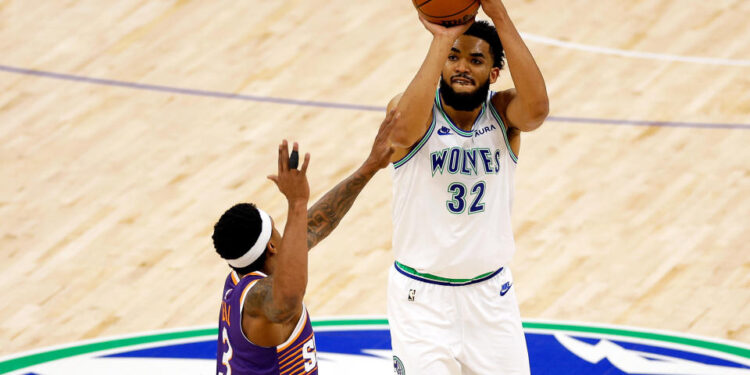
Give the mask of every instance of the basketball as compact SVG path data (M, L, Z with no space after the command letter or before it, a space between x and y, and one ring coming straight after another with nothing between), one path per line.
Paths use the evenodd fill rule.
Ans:
M460 25L470 21L477 13L480 4L479 0L412 0L414 5L423 18L430 22L447 26L451 26Z

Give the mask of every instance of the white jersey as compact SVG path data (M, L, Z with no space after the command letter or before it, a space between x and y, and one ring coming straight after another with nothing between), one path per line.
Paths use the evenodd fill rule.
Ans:
M514 192L514 176L517 159L510 148L505 125L489 100L494 93L490 92L470 132L464 131L455 125L443 110L438 90L433 107L433 121L423 137L406 157L394 163L393 247L396 261L419 272L452 279L471 279L488 272L492 272L509 263L515 251L511 222L511 211Z

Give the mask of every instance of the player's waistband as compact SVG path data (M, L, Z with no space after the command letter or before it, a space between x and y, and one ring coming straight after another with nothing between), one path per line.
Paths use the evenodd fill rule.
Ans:
M426 273L417 272L415 269L395 261L394 264L396 270L400 273L409 278L428 283L433 284L447 286L463 286L478 283L490 279L502 271L504 267L502 267L495 271L492 271L482 274L470 279L454 279L446 278Z

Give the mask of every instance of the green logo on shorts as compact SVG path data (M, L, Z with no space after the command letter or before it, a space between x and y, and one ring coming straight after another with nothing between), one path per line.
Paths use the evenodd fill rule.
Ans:
M397 375L404 375L406 374L404 366L400 359L396 356L393 356L394 370L394 374Z

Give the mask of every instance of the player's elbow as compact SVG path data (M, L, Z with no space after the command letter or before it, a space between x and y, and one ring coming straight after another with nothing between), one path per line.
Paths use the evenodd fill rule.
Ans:
M545 96L544 98L536 101L531 104L529 111L531 115L530 117L537 121L541 124L545 120L549 114L549 99Z
M544 100L540 100L535 102L531 104L527 107L527 116L524 122L521 126L518 126L519 130L527 132L532 131L540 127L545 121L549 114L549 101L545 98Z

